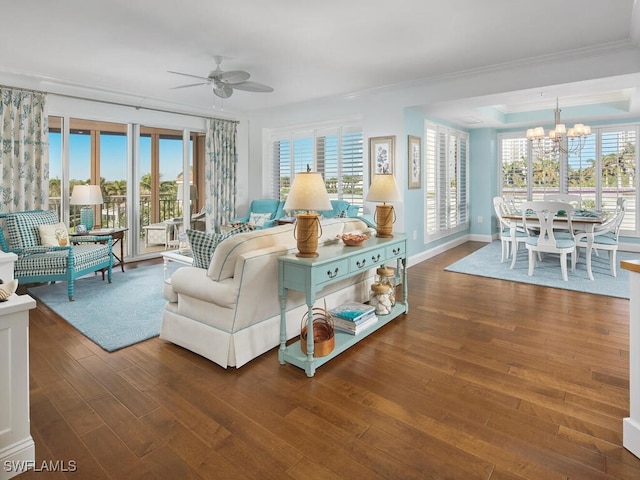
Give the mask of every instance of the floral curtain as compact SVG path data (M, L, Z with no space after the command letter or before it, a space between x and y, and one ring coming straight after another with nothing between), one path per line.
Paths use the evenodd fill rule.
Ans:
M214 231L219 232L222 225L226 225L235 214L236 182L237 154L236 142L238 122L219 119L207 119L205 162L205 180L207 223L207 231Z
M49 178L48 147L48 119L46 109L46 93L27 91L0 86L0 143L2 147L0 154L0 211L6 212L48 208Z

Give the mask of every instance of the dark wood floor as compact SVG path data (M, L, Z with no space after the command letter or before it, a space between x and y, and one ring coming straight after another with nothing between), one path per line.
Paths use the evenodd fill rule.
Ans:
M442 268L480 247L481 243L468 243L408 269L410 311L319 369L312 380L296 367L279 365L275 349L239 369L226 370L194 354L156 338L110 354L100 349L41 304L30 314L31 422L38 464L51 461L74 462L77 472L25 473L17 478L130 479L340 479L639 479L640 460L622 447L622 419L628 415L628 300L611 298L445 272Z

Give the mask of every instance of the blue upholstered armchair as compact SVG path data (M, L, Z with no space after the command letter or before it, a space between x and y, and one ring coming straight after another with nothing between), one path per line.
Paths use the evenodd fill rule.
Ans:
M248 213L244 216L231 219L231 224L240 223L247 223L258 229L269 228L277 225L277 220L285 215L283 210L284 202L276 199L256 199L251 202Z
M333 199L331 202L333 209L319 212L324 218L347 217L358 217L359 206L350 204L348 201L342 200L337 200Z
M14 267L14 277L21 283L31 283L64 281L68 282L68 300L73 300L74 280L89 273L99 271L107 271L107 279L111 284L113 259L111 236L81 236L69 238L65 225L59 222L56 211L33 210L24 212L0 213L1 226L0 231L0 247L3 251L15 253L18 257ZM53 242L49 237L54 233Z

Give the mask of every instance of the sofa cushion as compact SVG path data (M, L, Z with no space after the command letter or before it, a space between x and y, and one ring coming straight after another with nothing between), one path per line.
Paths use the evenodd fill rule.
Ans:
M69 251L73 252L73 264L76 271L82 270L104 262L105 258L109 256L110 247L106 244L95 244L91 243L74 245L72 249L63 249L50 252L36 253L30 254L20 258L15 264L15 269L14 273L15 277L26 276L57 275L64 274L67 270Z
M39 225L39 232L41 244L47 246L52 246L67 245L69 237L65 223L59 222L61 223L50 225Z

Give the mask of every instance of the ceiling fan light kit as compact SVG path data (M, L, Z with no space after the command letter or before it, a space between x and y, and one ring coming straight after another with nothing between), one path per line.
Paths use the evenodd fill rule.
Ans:
M260 92L264 93L273 92L273 88L269 86L253 81L249 81L250 73L242 70L224 71L221 68L221 57L215 57L216 65L216 69L212 71L205 77L181 72L169 71L169 73L195 78L201 81L197 83L189 84L174 87L174 89L186 88L204 85L212 85L213 94L220 98L226 99L232 96L234 90L240 90L252 92Z

